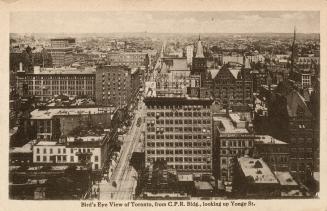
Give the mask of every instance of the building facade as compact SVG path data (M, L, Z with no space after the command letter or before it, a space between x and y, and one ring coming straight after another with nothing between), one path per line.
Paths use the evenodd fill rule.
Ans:
M145 121L146 126L145 135L145 163L148 167L153 161L163 160L167 161L168 168L176 169L179 174L187 174L208 175L212 175L212 117L210 107L212 103L212 99L205 99L181 97L146 97L144 101L147 109Z
M64 68L46 68L34 67L34 73L24 73L24 80L27 85L28 94L36 97L43 101L46 101L53 98L54 95L66 95L70 97L82 96L94 99L95 97L95 69L91 68L86 69Z
M254 155L261 158L267 163L271 170L276 171L289 171L289 155L290 157L289 149L289 145L285 142L279 140L267 135L256 135L256 138L254 144L254 151L253 155Z
M131 68L144 66L147 67L148 67L149 63L149 57L147 53L135 52L125 52L121 53L119 52L117 53L108 53L107 56L107 61L109 65L114 66L127 66Z
M214 137L213 146L214 150L213 159L215 165L214 170L216 178L223 181L228 183L232 181L233 175L234 159L239 156L249 154L253 148L255 139L255 135L249 129L249 121L239 117L242 115L235 113L230 114L225 114L217 115L213 117L214 125Z
M37 139L41 140L54 141L58 140L62 136L68 136L71 131L80 126L92 125L96 125L100 123L106 128L110 128L111 124L111 117L115 111L114 107L101 108L99 107L91 108L56 108L52 109L42 110L37 109L31 112L30 122L31 120L31 126L36 134Z
M236 104L240 103L245 105L246 104L251 104L253 99L252 98L253 91L252 84L252 80L250 74L246 70L241 67L229 67L229 65L224 65L213 79L213 96L216 101L224 105L231 104Z
M113 105L121 107L128 106L135 102L137 99L137 95L139 91L141 85L140 80L139 69L133 69L133 72L130 67L124 66L99 66L96 71L96 103L99 105Z
M110 138L107 134L106 136L84 137L75 138L73 137L69 137L63 142L41 141L33 146L33 164L45 164L52 165L50 164L58 165L79 164L86 165L91 164L93 170L97 171L102 169L107 159L110 141Z
M52 39L50 40L51 44L51 47L48 49L50 53L52 58L52 62L53 66L57 67L68 66L72 64L73 62L73 47L75 43L75 39L71 38L60 38L56 39Z

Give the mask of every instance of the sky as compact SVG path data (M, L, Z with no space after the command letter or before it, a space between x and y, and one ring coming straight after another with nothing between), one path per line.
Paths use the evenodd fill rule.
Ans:
M10 33L100 33L131 32L166 33L289 33L293 32L295 25L299 33L320 33L320 16L319 11L259 11L248 11L244 12L238 11L197 12L147 11L109 11L105 12L101 11L93 12L70 12L66 11L62 12L43 12L12 12L10 15Z

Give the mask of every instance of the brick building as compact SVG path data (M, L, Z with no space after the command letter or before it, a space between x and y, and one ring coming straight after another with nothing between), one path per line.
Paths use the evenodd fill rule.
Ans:
M131 105L135 103L138 98L137 97L141 85L140 80L139 69L132 69L126 66L112 66L106 65L108 66L99 66L96 71L96 103L100 105L113 105L121 107Z

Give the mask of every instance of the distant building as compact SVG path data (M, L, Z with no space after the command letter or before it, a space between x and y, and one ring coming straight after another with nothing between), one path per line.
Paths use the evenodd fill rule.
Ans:
M114 66L127 66L131 68L144 66L147 68L148 68L149 62L149 57L147 53L137 52L118 52L116 53L108 53L107 56L107 61L109 65Z
M136 102L138 93L141 85L140 80L139 69L132 69L126 66L99 66L96 71L96 104L101 105L113 105L121 107L131 105Z
M238 65L231 66L229 65L225 65L214 74L216 75L212 75L213 87L212 86L213 92L213 96L216 101L224 105L231 104L231 105L236 104L242 104L244 105L253 103L252 95L253 93L252 84L252 80L250 74L249 75L248 70Z
M51 47L48 49L50 52L52 59L53 66L58 67L66 66L70 66L73 62L73 47L75 43L75 39L73 38L58 38L56 39L51 39Z
M145 163L147 167L152 163L159 160L163 160L167 161L167 167L171 169L176 169L178 174L192 174L198 177L212 175L212 127L210 107L212 103L211 99L192 98L187 96L164 96L160 97L156 96L147 96L144 100L147 110L145 121L146 126L145 137Z
M194 47L193 45L190 45L186 46L186 52L187 64L190 66L192 66L193 57L194 51Z
M193 75L200 75L201 77L201 82L203 82L204 81L207 69L207 60L205 56L204 55L204 50L199 36L199 39L197 43L196 54L195 52L195 57L193 57L191 73Z

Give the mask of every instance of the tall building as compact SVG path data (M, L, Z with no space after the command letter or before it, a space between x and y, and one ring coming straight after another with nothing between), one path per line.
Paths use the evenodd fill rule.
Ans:
M132 69L126 66L112 66L106 65L108 66L101 66L97 67L96 74L96 103L100 105L115 105L120 107L132 105L137 99L137 95L139 91L140 87L140 82L139 69Z
M82 96L94 99L95 95L95 69L91 68L82 69L68 68L46 68L34 67L34 72L25 74L24 79L27 85L28 94L36 97L40 99L45 101L49 99L53 98L54 95L59 95L63 94L69 96L69 97Z
M55 38L57 39L52 39L50 40L51 44L51 47L48 49L50 52L52 59L53 66L57 67L68 66L72 64L73 62L73 47L75 44L75 39L73 38Z
M210 107L212 103L212 99L189 98L191 97L165 96L161 97L155 96L147 96L144 100L147 111L145 121L146 126L145 135L145 162L146 166L151 165L154 161L163 160L167 161L168 168L176 169L178 174L187 174L197 176L212 175L212 129L211 112Z

